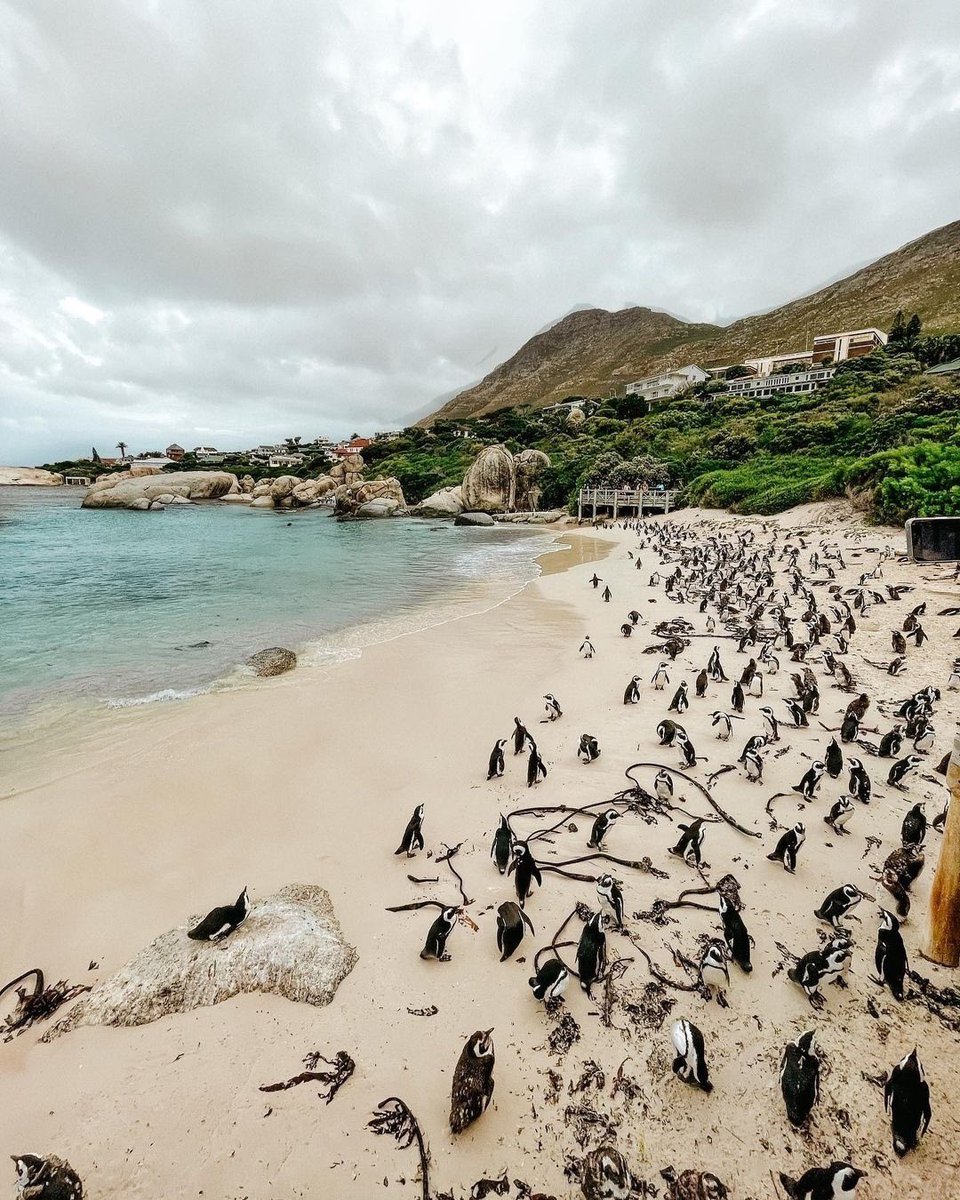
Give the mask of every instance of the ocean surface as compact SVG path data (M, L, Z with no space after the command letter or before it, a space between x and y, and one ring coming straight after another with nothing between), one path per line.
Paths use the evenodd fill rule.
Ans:
M256 650L280 644L297 650L303 667L320 667L360 653L363 646L500 602L539 574L535 558L554 545L554 536L522 527L456 528L449 522L410 520L338 523L326 509L278 513L217 504L177 506L152 514L114 510L81 510L81 489L0 488L0 743L29 718L53 721L61 711L170 702L207 689L249 684L245 660Z

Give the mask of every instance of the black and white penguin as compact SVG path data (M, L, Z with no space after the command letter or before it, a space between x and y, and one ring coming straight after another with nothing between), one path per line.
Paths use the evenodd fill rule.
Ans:
M593 824L590 838L588 842L588 847L599 851L603 849L603 842L613 823L623 815L619 810L611 808L597 815Z
M505 767L503 747L508 739L498 739L489 757L488 764L487 781L503 776Z
M932 749L935 743L936 737L933 726L925 722L917 734L913 741L913 747L915 752L920 755L928 754Z
M597 576L595 572L594 574L588 582L590 582L595 590L596 590L600 582L602 582L602 577Z
M626 638L632 636L633 626L628 622L624 622L620 627L621 634Z
M759 753L755 750L745 750L743 757L743 764L748 781L758 783L762 782L763 768L763 760Z
M730 716L724 712L720 711L716 711L711 714L711 725L717 729L716 736L718 740L724 741L728 741L732 732L732 722Z
M533 745L533 740L518 716L514 718L515 725L513 733L513 752L515 756L521 754L528 743Z
M731 698L731 704L732 708L735 713L742 714L744 706L744 694L743 689L739 681L736 681L733 686Z
M826 1003L825 999L820 990L822 983L827 981L829 970L828 964L820 949L803 955L794 966L788 969L787 977L804 989L812 1006L819 1009Z
M695 748L686 731L678 727L674 740L674 743L680 753L681 762L685 767L690 768L696 764L697 757Z
M841 836L849 832L845 827L855 808L847 795L841 795L832 806L824 820L833 830L837 834Z
M827 922L835 929L839 930L843 928L840 923L841 919L851 912L864 899L864 894L855 886L851 884L845 884L830 892L814 915L820 920Z
M860 719L855 711L848 710L843 719L840 732L840 737L842 742L847 743L855 742L859 736Z
M231 905L217 907L210 911L204 919L188 932L188 937L193 940L209 941L213 942L222 940L231 934L246 920L251 907L246 886L235 903Z
M530 787L535 785L548 775L547 768L540 755L537 746L531 741L531 746L528 760L527 775L527 786Z
M561 960L557 957L552 957L545 961L528 981L536 999L548 1003L559 1000L565 992L569 981L569 972Z
M552 722L560 718L563 714L555 695L547 693L543 698L545 703L545 721Z
M901 790L906 790L905 780L907 776L921 765L921 758L917 755L909 755L904 758L895 761L891 767L887 779L887 783Z
M827 773L832 779L837 779L841 774L843 767L843 753L838 743L835 738L832 738L826 749L824 759L826 767Z
M671 773L665 769L661 768L658 772L654 782L654 790L657 797L664 802L669 802L672 800L674 793L673 779Z
M435 959L440 962L450 961L451 956L446 952L446 942L457 921L460 911L458 907L448 907L443 909L431 925L428 932L424 946L420 953L421 959Z
M789 713L795 727L805 727L809 725L806 711L800 701L791 697L787 697L784 701Z
M780 1068L780 1086L789 1120L794 1127L803 1127L819 1096L820 1061L814 1046L814 1030L801 1034L796 1041L788 1043L783 1052Z
M542 876L535 860L526 842L516 841L513 848L513 855L508 868L508 873L515 873L515 887L520 906L524 907L525 901L532 892L533 882L542 887Z
M780 1182L790 1200L854 1200L860 1180L865 1177L867 1173L843 1161L835 1161L827 1166L811 1168L796 1180L783 1172L779 1172Z
M596 653L595 648L588 634L580 645L579 652L584 659L592 659Z
M870 779L861 760L854 758L849 758L848 765L850 772L848 790L852 797L865 804L869 804L871 800L872 788Z
M624 898L621 884L612 874L606 873L598 878L596 891L601 904L610 914L614 927L619 928L623 926L624 920Z
M724 938L733 960L746 974L752 972L751 953L751 939L740 914L731 901L721 893L719 897L719 911L724 933Z
M484 1113L489 1105L494 1089L493 1071L495 1064L495 1053L491 1030L477 1031L468 1039L462 1051L454 1071L451 1096L450 1128L455 1135L460 1133Z
M812 763L801 779L800 783L792 788L807 800L812 800L815 796L826 768L824 761L817 760Z
M726 1004L725 996L729 986L729 970L726 953L723 944L718 941L711 941L705 949L700 961L700 982L709 995L715 990L719 1001L725 1008Z
M421 803L416 806L412 815L406 826L399 846L394 853L395 855L406 854L408 858L415 856L416 852L424 848L424 841L422 833L422 825L424 813L424 805Z
M82 1181L77 1173L68 1162L53 1155L43 1157L33 1154L11 1155L17 1174L17 1196L23 1200L30 1198L37 1200L83 1200L84 1192Z
M697 867L701 866L701 852L705 834L705 825L703 819L697 818L688 825L679 823L681 836L676 845L670 848L670 853Z
M628 614L628 618L635 627L640 620L640 613L636 610L631 610Z
M593 984L604 975L607 965L607 956L605 926L605 915L601 910L592 914L583 927L577 949L577 970L582 990L591 996Z
M640 684L640 676L634 675L631 679L624 693L623 702L626 705L639 703L641 699Z
M667 717L658 723L656 730L659 740L661 746L671 745L675 738L677 731L683 727Z
M767 855L768 860L781 862L785 869L790 873L795 873L798 853L805 839L805 832L803 824L799 822L793 828L786 831L779 840L773 852Z
M491 848L491 854L501 875L506 873L511 860L513 849L513 832L506 817L501 814L498 826L495 832Z
M662 691L669 682L669 675L666 663L660 663L651 679L655 690Z
M608 585L606 585L601 595L604 602L609 603L612 598L612 593Z
M894 1151L900 1158L916 1147L928 1128L932 1115L929 1088L926 1082L916 1048L890 1070L884 1089L885 1109L891 1121Z
M689 706L689 702L687 692L688 686L686 681L682 681L674 695L673 699L668 707L668 711L674 711L680 714L686 711Z
M697 676L695 682L695 693L697 698L703 698L706 693L708 685L708 675L704 668Z
M887 910L880 908L880 922L875 953L875 964L877 972L877 982L888 988L896 1000L903 1001L905 994L905 981L909 967L907 953L900 929L900 920Z
M507 901L499 905L497 916L497 947L501 954L500 962L506 961L514 954L523 941L525 924L533 935L536 932L529 918L521 908L512 901Z
M708 660L707 669L710 676L714 681L721 682L726 682L729 678L725 675L720 656L719 647L715 645Z
M590 764L596 761L601 752L596 738L592 735L585 733L580 736L580 741L577 753L581 761L586 764Z
M671 1034L673 1043L677 1053L672 1065L673 1072L683 1081L698 1087L708 1094L713 1090L705 1055L705 1043L701 1031L687 1019L680 1019L673 1024Z
M927 824L923 802L917 802L904 817L901 828L901 845L922 845L925 839Z
M758 710L766 728L768 740L773 743L779 742L779 724L773 710L770 706L763 706Z

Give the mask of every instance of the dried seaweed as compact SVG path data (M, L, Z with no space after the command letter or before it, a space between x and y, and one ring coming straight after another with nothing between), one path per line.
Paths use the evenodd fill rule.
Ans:
M65 980L59 980L54 984L46 985L41 968L34 968L23 973L0 988L0 995L14 987L18 998L17 1009L0 1023L0 1034L6 1043L39 1022L48 1019L64 1005L91 989L88 985L71 984ZM34 991L29 995L26 987L20 985L34 977Z
M318 1092L318 1096L329 1105L337 1093L355 1072L355 1062L344 1050L337 1052L334 1061L327 1060L316 1051L308 1053L303 1060L305 1070L292 1078L271 1085L260 1085L259 1090L263 1092L272 1092L286 1090L307 1082L318 1082L327 1086L327 1090ZM328 1070L316 1070L320 1063L324 1063Z
M422 1189L422 1200L430 1200L429 1173L429 1155L417 1120L403 1101L397 1097L389 1097L378 1104L378 1110L368 1123L368 1127L377 1135L389 1135L394 1137L400 1149L406 1149L416 1142L420 1161Z

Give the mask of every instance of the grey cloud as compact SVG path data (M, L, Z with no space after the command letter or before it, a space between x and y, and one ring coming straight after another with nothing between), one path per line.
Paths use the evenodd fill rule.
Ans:
M960 13L949 0L922 0L910 9L860 0L731 0L730 4L597 0L589 6L491 3L480 9L423 0L374 0L362 6L299 0L237 0L229 6L174 0L63 5L53 0L0 1L0 460L38 461L116 442L240 445L281 435L389 426L433 396L473 382L478 362L504 358L537 328L585 300L607 307L642 302L699 320L726 319L783 301L956 216L954 165L960 145ZM83 304L104 311L101 320L85 319Z

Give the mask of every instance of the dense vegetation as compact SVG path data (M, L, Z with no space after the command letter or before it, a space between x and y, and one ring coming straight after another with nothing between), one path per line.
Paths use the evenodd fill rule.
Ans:
M667 482L682 488L687 501L752 513L771 513L812 500L855 493L877 519L897 523L912 515L960 514L960 376L925 376L923 368L960 350L960 336L920 337L916 323L907 324L887 349L839 365L835 377L820 392L783 394L760 400L726 394L723 382L700 384L650 412L633 397L603 400L579 426L568 422L565 413L520 408L460 421L437 421L430 430L411 428L395 441L375 445L364 456L377 473L398 476L411 503L441 486L456 484L481 446L503 441L513 451L533 446L546 452L553 463L544 476L543 507L570 505L584 482Z

